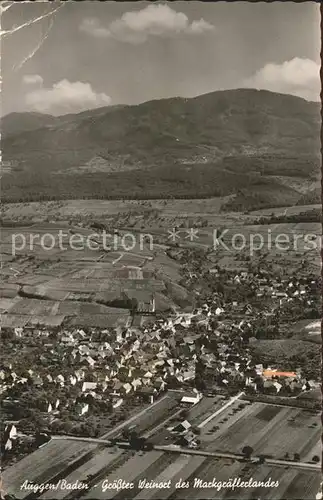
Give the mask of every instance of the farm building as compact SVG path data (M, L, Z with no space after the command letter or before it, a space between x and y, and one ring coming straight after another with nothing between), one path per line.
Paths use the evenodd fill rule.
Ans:
M297 376L298 375L294 372L285 372L274 370L269 369L267 370L263 370L263 376L267 378L280 377L287 377L296 378Z
M202 398L202 395L199 393L191 393L193 394L188 394L182 397L181 402L182 403L188 403L194 405L198 403Z
M188 431L191 427L191 423L186 420L184 420L184 421L177 425L173 430L180 433Z

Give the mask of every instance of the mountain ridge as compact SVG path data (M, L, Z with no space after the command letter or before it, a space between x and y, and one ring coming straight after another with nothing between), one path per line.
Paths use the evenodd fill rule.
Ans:
M19 122L19 115L8 114L2 119L3 141L2 148L4 161L7 165L3 180L4 200L33 199L38 191L38 196L64 198L71 192L74 181L75 196L90 197L92 191L94 197L127 197L133 193L136 197L160 196L219 196L237 193L237 186L255 191L260 186L271 184L273 190L277 185L272 176L286 176L316 179L319 175L320 141L320 104L294 96L253 89L236 89L213 92L190 98L177 97L153 100L137 105L115 105L56 117L45 115L23 113L23 131L21 123L14 126L15 117ZM241 176L253 177L250 185Z
M154 103L161 103L169 101L179 101L186 102L189 100L201 99L211 97L217 94L244 92L257 92L263 95L269 94L273 94L277 96L282 96L285 100L289 98L291 102L302 101L315 107L319 106L320 102L310 101L294 95L278 93L265 90L261 90L249 88L238 88L236 89L214 91L188 98L179 96L149 100L138 104L120 104L88 109L84 111L72 113L68 113L61 115L55 115L33 111L15 111L7 114L1 117L2 125L2 130L5 135L10 135L30 130L34 130L49 125L55 126L74 119L80 120L88 115L102 115L118 109L127 108L127 109ZM30 119L31 123L24 123L25 119ZM11 123L15 120L19 124ZM21 125L21 121L23 121L24 125Z

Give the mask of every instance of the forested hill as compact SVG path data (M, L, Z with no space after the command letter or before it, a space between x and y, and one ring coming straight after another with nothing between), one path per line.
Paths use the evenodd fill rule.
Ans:
M239 89L212 93L192 98L174 98L150 101L136 106L114 106L58 117L36 113L13 113L2 118L2 154L3 158L2 179L2 201L10 201L67 198L135 198L200 197L234 195L238 205L252 205L267 206L270 198L275 205L283 200L291 204L302 203L303 198L317 199L317 182L320 170L320 105L293 96L249 89Z

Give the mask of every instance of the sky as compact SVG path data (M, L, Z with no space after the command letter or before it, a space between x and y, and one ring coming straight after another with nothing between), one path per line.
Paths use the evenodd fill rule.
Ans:
M247 87L263 89L300 96L308 100L319 100L320 84L319 74L320 62L320 18L319 5L313 2L296 3L292 2L255 3L241 2L153 2L28 2L18 3L3 1L1 5L1 37L2 115L15 111L34 111L59 115L108 105L123 104L136 104L150 100L177 96L190 97L218 90Z

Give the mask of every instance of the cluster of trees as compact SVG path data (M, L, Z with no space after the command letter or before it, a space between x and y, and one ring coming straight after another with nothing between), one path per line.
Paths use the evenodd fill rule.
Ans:
M195 379L194 384L197 390L201 392L205 390L206 388L205 376L206 374L205 364L203 363L201 359L197 359L197 360L195 364Z
M322 211L315 209L295 214L279 215L274 215L274 213L267 217L260 217L255 223L262 225L273 224L295 223L299 223L303 222L308 223L322 223Z
M253 401L273 404L290 405L290 398L276 395L276 396L271 395L259 394L249 394L242 398L251 401ZM293 400L293 406L305 409L314 411L321 410L321 402L317 400L311 399L301 399L297 398Z
M286 190L271 177L248 175L241 168L237 171L226 168L219 169L211 163L205 164L192 164L189 169L184 165L178 163L174 169L174 164L165 164L148 168L138 168L124 171L112 172L88 172L76 175L60 174L53 175L43 170L31 173L26 170L21 172L16 176L5 174L2 180L2 201L6 203L14 202L47 201L70 199L136 199L140 200L159 199L183 199L221 197L236 193L236 197L224 206L224 211L244 211L256 208L289 205L297 200L288 199L294 195L292 189ZM281 195L276 187L280 187Z
M149 451L153 449L154 448L153 444L143 437L141 437L135 429L124 429L123 433L122 434L123 439L127 440L131 448L137 450L144 450Z
M266 186L266 189L259 191L257 186L254 187L254 191L250 189L239 189L236 194L236 196L221 206L221 212L240 212L247 213L253 210L258 210L266 208L271 208L289 206L296 203L297 197L296 190L295 194L291 191L288 193L283 191L281 194L278 190L278 186L273 181L271 186Z
M2 202L6 203L15 202L48 201L70 199L167 199L174 198L178 199L205 198L229 194L234 190L233 186L216 173L211 167L194 165L189 171L184 167L178 164L176 168L166 166L148 169L124 171L115 173L108 173L96 172L79 175L47 175L43 172L39 175L34 176L24 173L14 177L14 183L9 175L4 175L2 181Z
M305 378L310 379L319 380L320 376L321 356L321 345L295 339L295 341L281 341L277 342L273 341L266 345L266 349L260 344L259 346L251 344L252 348L252 353L255 363L262 363L269 366L279 366L284 367L284 370L294 370L296 367L301 368L302 374Z
M101 433L101 428L99 424L91 417L85 420L80 422L68 420L57 420L52 423L50 429L53 434L57 433L67 434L78 436L91 437L99 437Z
M283 460L290 461L300 461L301 457L299 453L295 453L291 455L287 452L286 452L283 458ZM247 445L242 449L242 454L244 455L246 459L250 459L254 451L254 450L251 446ZM260 455L259 458L259 463L265 463L267 457L264 455ZM320 457L316 455L315 454L312 458L312 462L316 463L320 462Z
M283 176L307 178L314 176L319 172L319 160L314 156L302 155L295 157L291 157L280 154L274 155L262 154L253 156L235 157L229 156L224 158L223 160L225 168L233 172L247 172L264 176Z
M127 309L131 311L131 313L135 313L137 311L138 307L138 301L135 297L131 298L128 297L126 293L123 292L120 297L118 297L112 300L100 300L97 302L107 306L116 308Z

